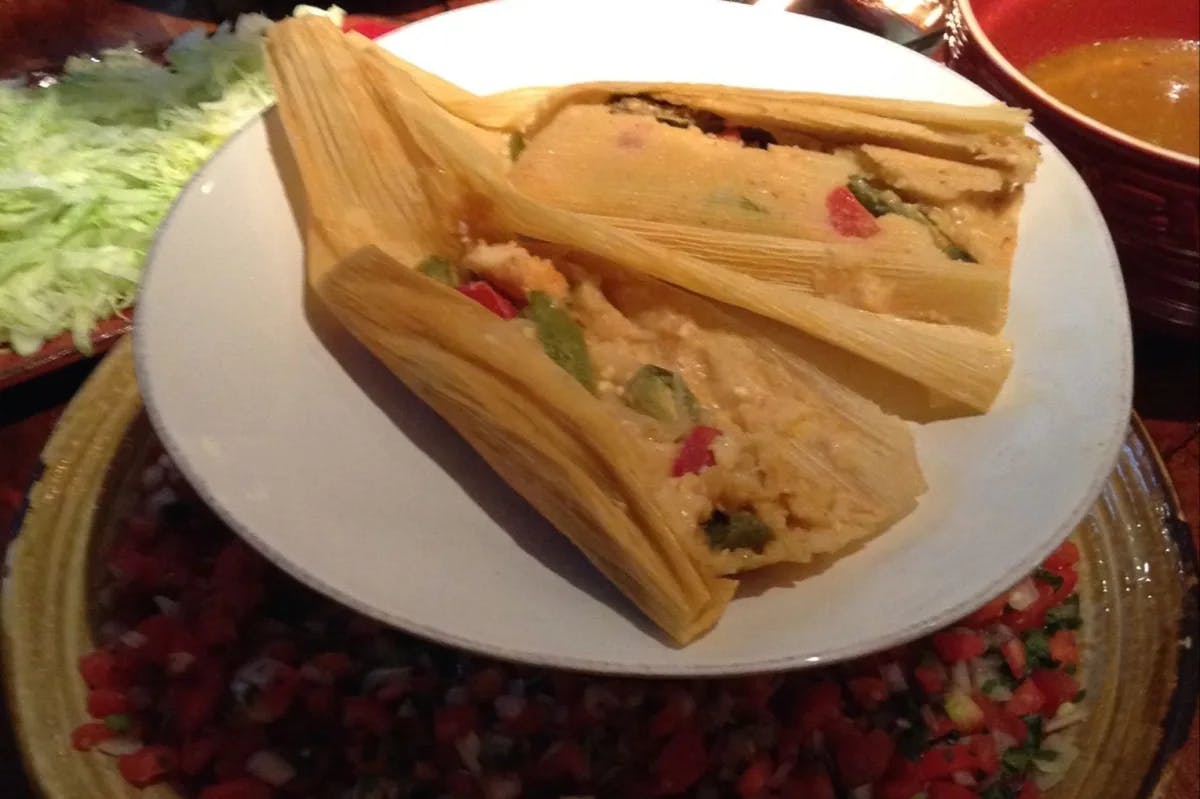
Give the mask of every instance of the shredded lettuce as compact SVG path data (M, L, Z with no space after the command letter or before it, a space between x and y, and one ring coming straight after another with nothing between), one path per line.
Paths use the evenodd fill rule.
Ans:
M0 348L8 346L23 356L35 351L48 339L68 330L78 350L90 351L90 333L98 321L129 307L134 300L146 252L156 228L185 182L222 141L274 100L264 65L263 37L272 22L253 13L208 35L199 30L179 37L166 52L166 67L148 60L131 47L105 51L96 58L71 58L58 81L35 87L0 82Z

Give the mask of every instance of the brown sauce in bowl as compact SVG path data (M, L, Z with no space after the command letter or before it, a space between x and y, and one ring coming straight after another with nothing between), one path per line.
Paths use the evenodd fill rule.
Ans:
M1200 42L1157 38L1126 38L1079 45L1038 60L1024 70L1028 77L1053 96L1082 113L1108 126L1153 144L1195 157L1200 155Z

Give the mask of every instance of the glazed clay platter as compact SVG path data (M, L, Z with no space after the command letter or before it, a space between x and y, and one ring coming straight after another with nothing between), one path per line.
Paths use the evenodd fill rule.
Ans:
M683 650L671 646L565 541L499 480L475 453L303 295L301 239L285 190L278 124L270 113L235 136L191 182L164 225L151 255L135 328L136 369L152 420L169 451L204 497L237 531L295 576L347 604L417 634L493 655L594 671L654 674L711 674L760 671L850 657L928 632L975 608L1032 568L1081 519L1112 467L1129 420L1130 344L1125 300L1112 244L1084 183L1052 146L1043 143L1043 163L1025 201L1006 335L1015 346L1015 368L993 410L987 415L914 427L918 450L930 488L915 512L884 534L802 581L766 586L735 600L713 632ZM664 2L565 3L507 0L451 12L400 30L381 43L411 61L481 94L527 85L606 79L704 82L977 104L990 99L982 90L920 55L847 27L728 3Z

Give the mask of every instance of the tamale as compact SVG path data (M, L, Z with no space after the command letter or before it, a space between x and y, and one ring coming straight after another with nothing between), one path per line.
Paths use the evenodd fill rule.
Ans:
M478 131L439 107L413 82L375 84L372 70L393 67L324 23L300 19L283 22L272 31L269 51L289 143L318 150L297 158L311 212L307 227L319 229L335 263L308 270L314 292L349 330L471 443L489 463L675 641L686 644L716 622L737 584L724 576L782 560L802 562L877 533L912 509L924 485L907 425L824 375L780 344L758 336L713 296L749 296L761 305L776 289L754 278L677 253L594 219L539 204L514 191ZM891 330L898 321L806 296L780 300L777 315L800 316L838 336L839 313L862 314ZM365 153L348 149L386 136L394 135L385 172L340 165ZM370 102L352 105L353 85L371 86ZM416 202L393 227L396 202ZM332 193L315 192L339 181L347 184ZM394 195L376 203L375 191ZM339 230L340 218L356 222Z

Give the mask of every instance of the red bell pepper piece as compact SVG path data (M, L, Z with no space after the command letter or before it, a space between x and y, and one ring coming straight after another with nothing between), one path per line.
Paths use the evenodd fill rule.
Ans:
M1012 676L1017 679L1024 679L1027 667L1027 653L1023 642L1018 638L1013 638L1003 643L1000 648Z
M502 295L490 284L485 281L476 280L457 287L459 292L480 304L485 308L501 318L506 320L514 318L518 312L512 302Z
M1058 573L1074 566L1080 560L1080 553L1077 545L1073 541L1067 540L1043 562L1043 568Z
M683 441L680 451L672 466L672 477L678 477L691 473L698 473L711 466L715 465L715 458L710 449L711 444L721 435L720 431L711 427L699 425L691 430Z
M686 792L703 776L708 767L708 756L702 735L696 727L686 727L673 735L662 749L654 763L653 769L655 777L655 795L662 796L678 795Z
M385 18L367 15L349 15L344 19L343 30L348 33L356 32L370 39L376 39L400 27L400 25Z
M1066 629L1058 631L1051 636L1048 642L1048 648L1051 658L1060 665L1066 666L1071 665L1076 667L1079 663L1079 656L1075 633Z
M859 201L847 187L841 186L830 192L826 199L826 206L830 223L838 234L846 237L867 238L879 232L880 228L873 215Z

